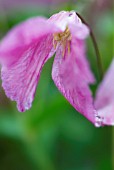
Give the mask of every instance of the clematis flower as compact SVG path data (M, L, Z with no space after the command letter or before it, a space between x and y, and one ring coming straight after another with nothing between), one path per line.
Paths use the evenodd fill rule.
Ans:
M41 71L44 65L48 60L51 57L55 54L55 57L52 70L52 78L55 84L63 95L77 111L83 114L86 118L97 126L105 124L111 124L112 122L108 120L107 116L99 108L101 108L97 102L100 93L98 89L98 95L96 99L96 108L98 108L98 112L95 108L91 92L89 88L89 84L95 81L94 77L91 71L86 57L85 40L89 34L89 28L81 22L81 21L74 11L69 12L63 11L59 13L54 15L48 19L42 17L38 17L32 18L20 24L11 30L1 42L0 47L0 61L2 66L1 75L2 81L2 85L4 89L7 96L12 100L17 102L17 107L20 112L24 112L30 108L34 99L36 89L40 76ZM106 116L106 119L103 117Z

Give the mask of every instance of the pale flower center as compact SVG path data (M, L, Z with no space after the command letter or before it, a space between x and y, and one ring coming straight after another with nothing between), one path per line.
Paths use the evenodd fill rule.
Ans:
M66 27L65 31L60 33L54 33L53 36L53 45L55 49L56 49L56 48L59 42L60 45L62 45L63 49L62 55L64 56L66 48L68 49L68 53L70 53L70 47L71 37L72 39L70 31L68 27Z

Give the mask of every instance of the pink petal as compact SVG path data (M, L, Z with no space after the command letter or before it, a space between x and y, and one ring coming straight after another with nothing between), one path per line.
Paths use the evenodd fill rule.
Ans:
M49 23L53 23L60 29L62 30L60 31L64 31L65 30L67 26L72 30L70 31L74 34L72 35L75 36L79 38L79 39L83 39L87 37L89 33L89 30L87 26L82 23L78 16L77 16L75 11L69 11L71 12L66 11L62 11L58 13L51 16L48 20Z
M104 107L109 104L113 102L114 100L114 86L113 88L114 80L114 60L113 60L110 67L105 76L102 82L99 86L97 90L96 97L95 106L96 104L97 109Z
M98 111L98 115L101 121L101 125L114 125L114 102L112 103L107 105L100 109L98 109L97 113Z
M4 89L7 96L12 100L16 101L17 103L18 110L22 112L30 108L35 94L36 88L40 75L41 70L46 61L53 55L55 51L53 48L53 35L54 31L57 31L57 29L54 25L46 23L48 22L44 19L38 18L34 18L30 20L29 20L13 29L4 39L1 44L0 51L0 56L2 59L2 85Z
M20 24L12 29L5 37L0 44L0 61L2 64L9 65L18 60L21 56L23 52L23 51L27 50L30 45L33 45L33 43L37 43L37 40L43 36L47 34L51 34L54 32L61 31L52 23L47 23L47 20L44 18L38 17L34 17Z
M49 57L50 56L50 52L52 49L52 37L44 37L41 39L36 43L29 47L28 48L27 50L23 51L23 53L19 60L17 61L13 64L7 67L2 67L2 85L4 89L7 96L12 100L17 101L18 110L22 112L29 109L34 98L35 93L37 85L40 75L41 70L43 66ZM48 43L50 43L50 47L49 45ZM45 40L45 45L44 43Z
M73 19L69 20L68 26L72 34L72 36L78 39L82 40L88 37L88 36L90 32L89 28L84 24L82 22L78 16L77 16L75 12L72 11L70 14L70 17Z
M77 53L77 48L78 48L75 43L75 42L72 41L71 43L71 47L70 56L68 53L66 48L66 53L64 57L62 55L63 48L60 45L57 51L53 66L52 73L52 77L56 85L60 91L71 104L77 111L81 113L88 119L93 123L95 123L95 116L96 112L93 106L93 101L90 89L89 88L88 82L93 79L93 76L86 61L87 66L86 70L88 71L84 72L84 68L83 68L85 61L82 60L85 58L80 55L81 56L77 56L79 53ZM82 55L83 53L83 52L81 53ZM89 75L86 74L88 73Z
M81 71L85 80L89 83L95 83L95 79L91 71L90 72L90 68L86 55L86 49L84 40L80 40L75 38L76 37L72 37L72 41L71 48L73 49L76 60L76 62L79 67L79 68Z
M99 86L96 94L95 104L96 108L98 110L98 114L101 118L102 116L103 122L101 123L108 125L114 125L114 60L113 60L111 65L105 76L103 80Z
M60 31L64 31L65 30L67 25L68 25L69 20L69 16L70 12L62 11L58 13L51 16L48 20L49 23L53 23L60 29L62 30Z

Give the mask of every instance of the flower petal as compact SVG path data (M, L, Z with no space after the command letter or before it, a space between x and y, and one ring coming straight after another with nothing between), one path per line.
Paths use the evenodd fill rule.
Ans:
M84 40L80 40L75 38L76 37L72 37L71 47L71 51L73 49L74 54L73 55L75 56L76 62L79 67L80 71L81 71L83 76L86 82L87 81L89 83L93 83L91 84L95 83L95 79L94 76L90 70L90 68L86 55L86 49Z
M53 32L57 30L55 26L51 24L47 24L47 21L43 19L39 18L35 18L30 20L29 20L13 29L4 39L1 44L0 51L0 56L2 60L2 85L4 89L7 96L12 100L16 101L17 103L18 110L22 112L30 108L33 100L36 88L40 75L41 70L46 61L53 55L55 51L53 48Z
M74 11L71 11L70 16L72 19L69 19L69 21L68 26L71 32L72 36L78 39L84 40L83 39L87 38L90 32L90 31L87 25L83 24L79 17L78 17Z
M114 86L113 88L114 84L114 60L113 60L110 67L105 76L103 80L99 86L96 93L95 105L97 110L98 110L98 114L101 118L102 116L103 122L101 123L108 125L114 125Z
M107 105L100 109L99 108L97 112L98 112L99 121L100 119L101 122L102 127L104 125L114 125L114 102L112 103Z
M84 35L84 32L88 34L89 33L89 29L83 24L82 23L79 17L77 16L75 11L69 11L71 12L66 11L62 11L58 13L51 16L48 20L48 22L53 23L60 29L62 30L60 31L65 31L66 27L69 26L69 27L71 26L73 30L73 32L76 36L81 37L79 36L83 37L81 36L85 37L84 36L86 37L88 35Z
M58 48L54 62L52 72L52 77L56 85L60 91L71 104L75 109L81 113L88 119L93 123L95 123L95 116L96 112L93 106L93 101L89 87L88 83L90 80L90 74L92 79L93 78L92 74L87 63L87 67L88 70L85 74L83 67L83 59L81 59L82 56L79 57L76 49L75 46L74 42L72 41L70 54L68 54L67 49L66 47L66 53L64 57L62 55L63 47L61 46ZM88 72L89 75L87 75Z
M114 86L113 88L114 80L114 58L110 66L110 67L107 72L102 82L99 86L97 90L96 95L95 105L97 109L102 108L111 103L114 101Z
M62 30L60 31L64 31L65 30L67 25L68 25L69 17L69 13L71 12L62 11L58 13L51 16L48 20L49 23L53 23L60 29Z
M36 17L29 19L26 21L13 28L5 37L0 44L0 63L7 65L9 65L18 60L21 56L23 52L23 51L27 50L29 46L36 42L37 42L38 39L47 34L51 34L54 32L55 32L59 31L57 27L52 23L47 23L47 22L46 18Z

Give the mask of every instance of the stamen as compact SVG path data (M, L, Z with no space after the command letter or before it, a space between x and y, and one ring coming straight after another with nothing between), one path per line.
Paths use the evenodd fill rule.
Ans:
M62 44L63 50L62 55L64 58L65 51L67 46L68 50L68 54L70 54L70 43L72 36L71 38L71 34L70 31L68 27L67 26L64 32L62 32L53 34L53 43L54 49L56 49L58 42L61 46Z
M53 39L53 43L54 49L56 49L57 43L58 42L54 40L56 39Z
M70 49L70 41L68 41L68 53L69 55L71 50Z

